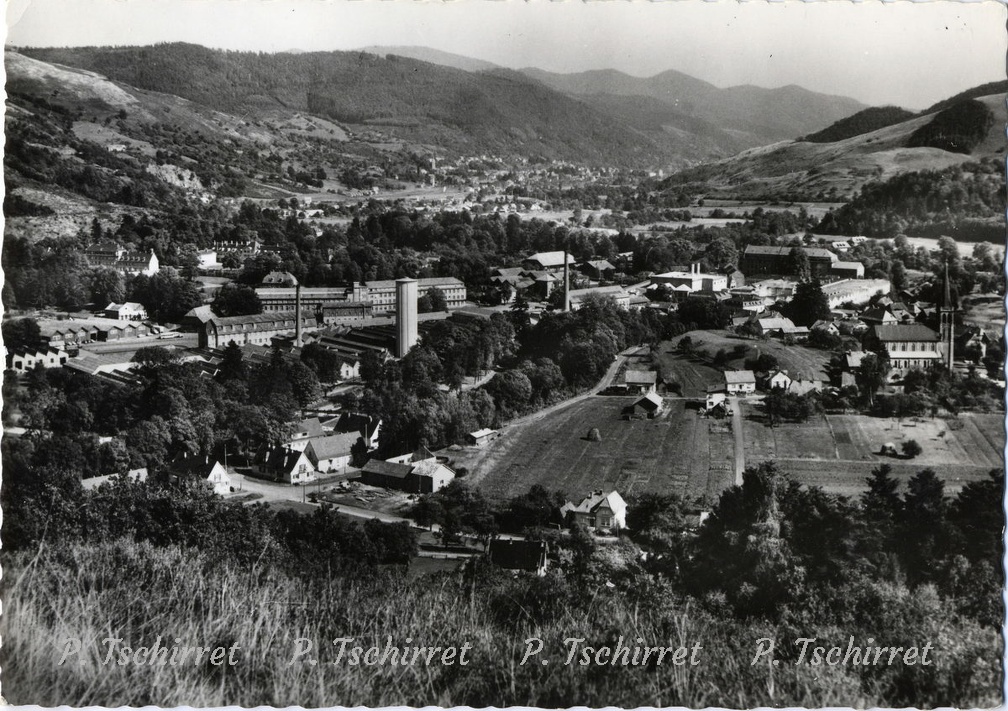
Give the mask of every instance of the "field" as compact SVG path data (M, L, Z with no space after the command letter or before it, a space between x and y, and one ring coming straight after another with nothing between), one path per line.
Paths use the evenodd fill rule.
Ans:
M693 331L688 334L692 340L694 351L705 351L711 358L721 349L731 352L736 346L743 345L747 349L743 356L728 360L727 369L744 369L745 360L761 353L775 356L783 370L787 370L792 377L800 376L806 379L828 380L826 369L829 363L830 356L828 352L801 346L787 346L775 340L764 341L742 338L721 330ZM677 351L681 336L661 344L656 355L666 382L676 382L683 386L683 396L698 397L705 394L707 385L723 384L721 372L706 361L695 356L685 357Z
M453 454L455 466L467 466L471 473L467 479L491 499L502 500L527 491L534 483L562 491L569 496L583 496L595 489L617 489L623 496L646 491L676 493L691 501L702 496L714 501L723 489L733 483L734 469L733 437L728 423L702 419L681 400L666 400L667 411L654 420L621 420L622 407L633 402L633 398L595 396L564 408L543 418L505 430L502 437L480 450L473 449ZM601 442L587 441L586 435L593 426L601 433Z
M873 468L884 462L892 466L894 474L904 482L921 469L932 467L945 482L948 493L955 492L968 482L984 478L991 468L1003 468L1004 424L1002 416L970 414L960 416L961 428L954 429L943 419L898 420L857 415L839 415L820 416L802 424L785 424L771 428L750 416L756 411L746 405L743 428L747 466L771 459L801 483L819 486L832 493L855 496L864 490L864 481ZM883 443L893 443L899 450L902 442L915 439L923 447L923 454L911 460L878 454Z
M999 296L994 295L990 296L976 296L971 298L971 309L964 314L964 321L968 324L978 326L985 329L1000 332L1004 330L1006 314L1003 299Z

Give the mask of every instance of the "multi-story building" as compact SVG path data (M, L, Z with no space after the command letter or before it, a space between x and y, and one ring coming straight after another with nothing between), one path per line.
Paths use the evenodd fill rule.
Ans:
M127 276L142 274L149 276L155 274L159 271L159 261L153 250L148 254L133 252L114 242L108 240L104 240L92 245L84 251L84 256L92 267L103 266L112 268Z
M213 316L202 323L198 335L199 347L204 348L222 348L233 342L239 346L250 345L269 345L274 337L294 335L297 329L297 323L294 311L287 311L241 316L223 317ZM313 318L307 318L302 313L301 324L304 331L315 330L317 324Z
M877 345L884 347L889 357L892 370L900 372L915 368L924 368L941 363L944 356L938 333L923 324L911 323L913 324L887 324L874 326L872 336Z
M763 274L778 275L796 275L795 257L791 254L794 247L786 246L774 246L748 245L745 250L740 267L743 273L748 276ZM822 248L800 247L808 258L811 277L823 278L829 276L834 265L838 260L837 254Z
M374 315L383 315L395 311L396 293L396 280L376 280L353 285L352 300L362 302L370 301ZM434 289L438 289L444 296L449 309L459 308L464 306L467 296L465 284L458 279L453 277L418 278L418 296L422 296ZM304 289L301 296L304 300Z
M682 287L686 287L690 293L697 292L713 293L728 290L728 274L706 273L700 272L700 264L692 264L689 272L683 271L674 271L651 276L651 284L664 284L678 290Z
M822 285L822 290L827 299L828 304L831 309L836 308L845 303L862 304L867 303L871 298L879 293L886 294L890 289L890 282L886 279L843 279L838 281Z

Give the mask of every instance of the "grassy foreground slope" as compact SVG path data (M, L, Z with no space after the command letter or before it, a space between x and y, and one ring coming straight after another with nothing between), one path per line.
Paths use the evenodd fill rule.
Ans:
M863 622L840 628L814 624L824 611L809 610L779 623L745 623L698 609L651 575L633 575L598 560L593 576L574 585L555 573L543 578L513 578L481 565L466 573L434 575L409 584L398 569L351 577L292 578L261 562L249 567L215 563L190 549L119 541L21 553L6 559L3 634L4 695L11 703L44 705L276 706L533 705L542 707L676 705L692 707L934 705L992 706L999 701L1000 647L996 631L956 619L934 593L867 582L844 602ZM851 668L797 665L784 657L778 667L751 663L758 637L776 637L782 646L800 636L846 646L848 635L874 636L879 624L909 640L930 641L940 652L934 667ZM473 645L469 666L350 667L328 663L323 651L318 666L291 662L299 636L323 646L336 637L354 636L358 643L384 645L387 634L402 645L407 637L422 645ZM654 645L702 645L698 666L564 666L566 637L584 638L587 645L616 645L619 634ZM132 646L151 644L159 634L167 642L240 647L236 666L105 666L102 638L119 637ZM543 638L551 664L520 663L526 637ZM82 639L82 654L57 665L68 639Z

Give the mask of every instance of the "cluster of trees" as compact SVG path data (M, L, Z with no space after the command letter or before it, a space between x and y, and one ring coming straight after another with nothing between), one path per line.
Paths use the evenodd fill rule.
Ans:
M1005 203L1005 180L1002 167L997 159L986 159L944 169L905 173L880 182L867 183L852 201L823 217L818 231L834 234L858 234L891 238L901 234L922 237L937 237L945 235L961 241L1000 241L1003 237L992 220L1001 218Z
M994 122L994 113L983 103L974 99L968 99L939 112L926 124L917 129L908 139L907 147L933 147L952 152L969 154L979 143L985 140Z
M768 421L771 426L780 421L787 420L798 422L804 422L813 414L822 410L822 406L818 394L813 391L803 394L792 393L780 388L773 388L765 395L762 405Z
M835 142L870 132L911 119L915 116L912 112L892 105L882 107L871 107L858 112L849 117L840 120L823 130L806 136L802 140L817 143L824 143Z
M86 491L71 471L50 468L30 476L17 469L2 493L5 510L5 548L12 551L34 548L44 539L48 545L98 544L125 539L147 542L159 547L178 546L209 556L213 561L250 566L266 557L272 565L288 573L306 578L335 574L350 574L382 564L406 565L417 550L416 536L407 524L386 524L371 519L362 525L349 521L324 504L308 514L287 510L275 510L261 504L227 503L201 482L183 480L134 482L115 475L108 483Z
M221 457L225 448L233 454L254 452L257 445L281 443L298 410L321 395L318 377L310 367L277 351L265 364L249 364L243 360L240 349L232 344L227 348L216 379L204 377L197 365L180 362L177 356L162 347L143 347L135 356L140 384L114 383L64 369L38 369L24 376L24 392L17 401L27 433L22 439L5 440L4 463L11 471L31 477L58 461L58 468L76 478L121 472L131 467L146 467L155 474L182 456Z

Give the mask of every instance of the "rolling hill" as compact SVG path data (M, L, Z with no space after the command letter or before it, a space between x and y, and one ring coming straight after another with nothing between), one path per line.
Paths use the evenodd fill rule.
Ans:
M375 55L380 57L395 56L407 58L470 72L475 72L499 69L502 67L490 62L422 46L370 46L359 49L359 51Z
M488 153L564 159L590 164L676 169L766 143L810 133L864 107L853 100L822 95L796 87L773 89L740 86L725 90L673 70L643 80L611 70L562 75L537 70L511 71L477 60L418 47L371 47L355 52L292 52L275 54L219 51L178 42L147 47L26 49L22 52L39 60L84 69L137 89L174 95L218 111L259 120L281 117L294 110L336 122L356 133L377 132L395 141L454 154Z
M217 51L186 44L170 44L146 47L50 49L23 50L26 55L42 61L75 67L103 75L119 84L183 98L213 110L260 121L286 117L296 111L332 120L356 133L375 133L416 146L457 154L489 153L566 159L588 164L670 167L684 165L683 151L675 142L637 130L585 102L553 90L518 73L502 70L475 73L394 55L384 58L363 52L324 52L268 54Z
M752 86L737 86L723 89L680 72L668 71L649 77L639 78L614 70L593 71L570 74L558 74L535 69L523 69L524 73L548 86L572 96L599 95L648 97L671 107L681 114L712 125L732 134L735 140L747 148L799 136L821 129L864 108L863 104L848 98L824 95L795 86L768 89Z
M693 184L702 186L712 194L745 198L848 199L866 183L916 171L938 170L980 159L1004 155L1005 145L1003 129L1006 120L1003 94L990 94L974 99L992 114L995 119L989 124L982 124L984 133L970 141L970 151L954 152L929 145L913 147L912 136L925 134L943 112L964 103L962 98L956 103L940 102L941 112L935 110L867 132L828 142L786 141L747 150L732 157L682 171L669 178L669 185ZM966 91L961 97L975 95Z

